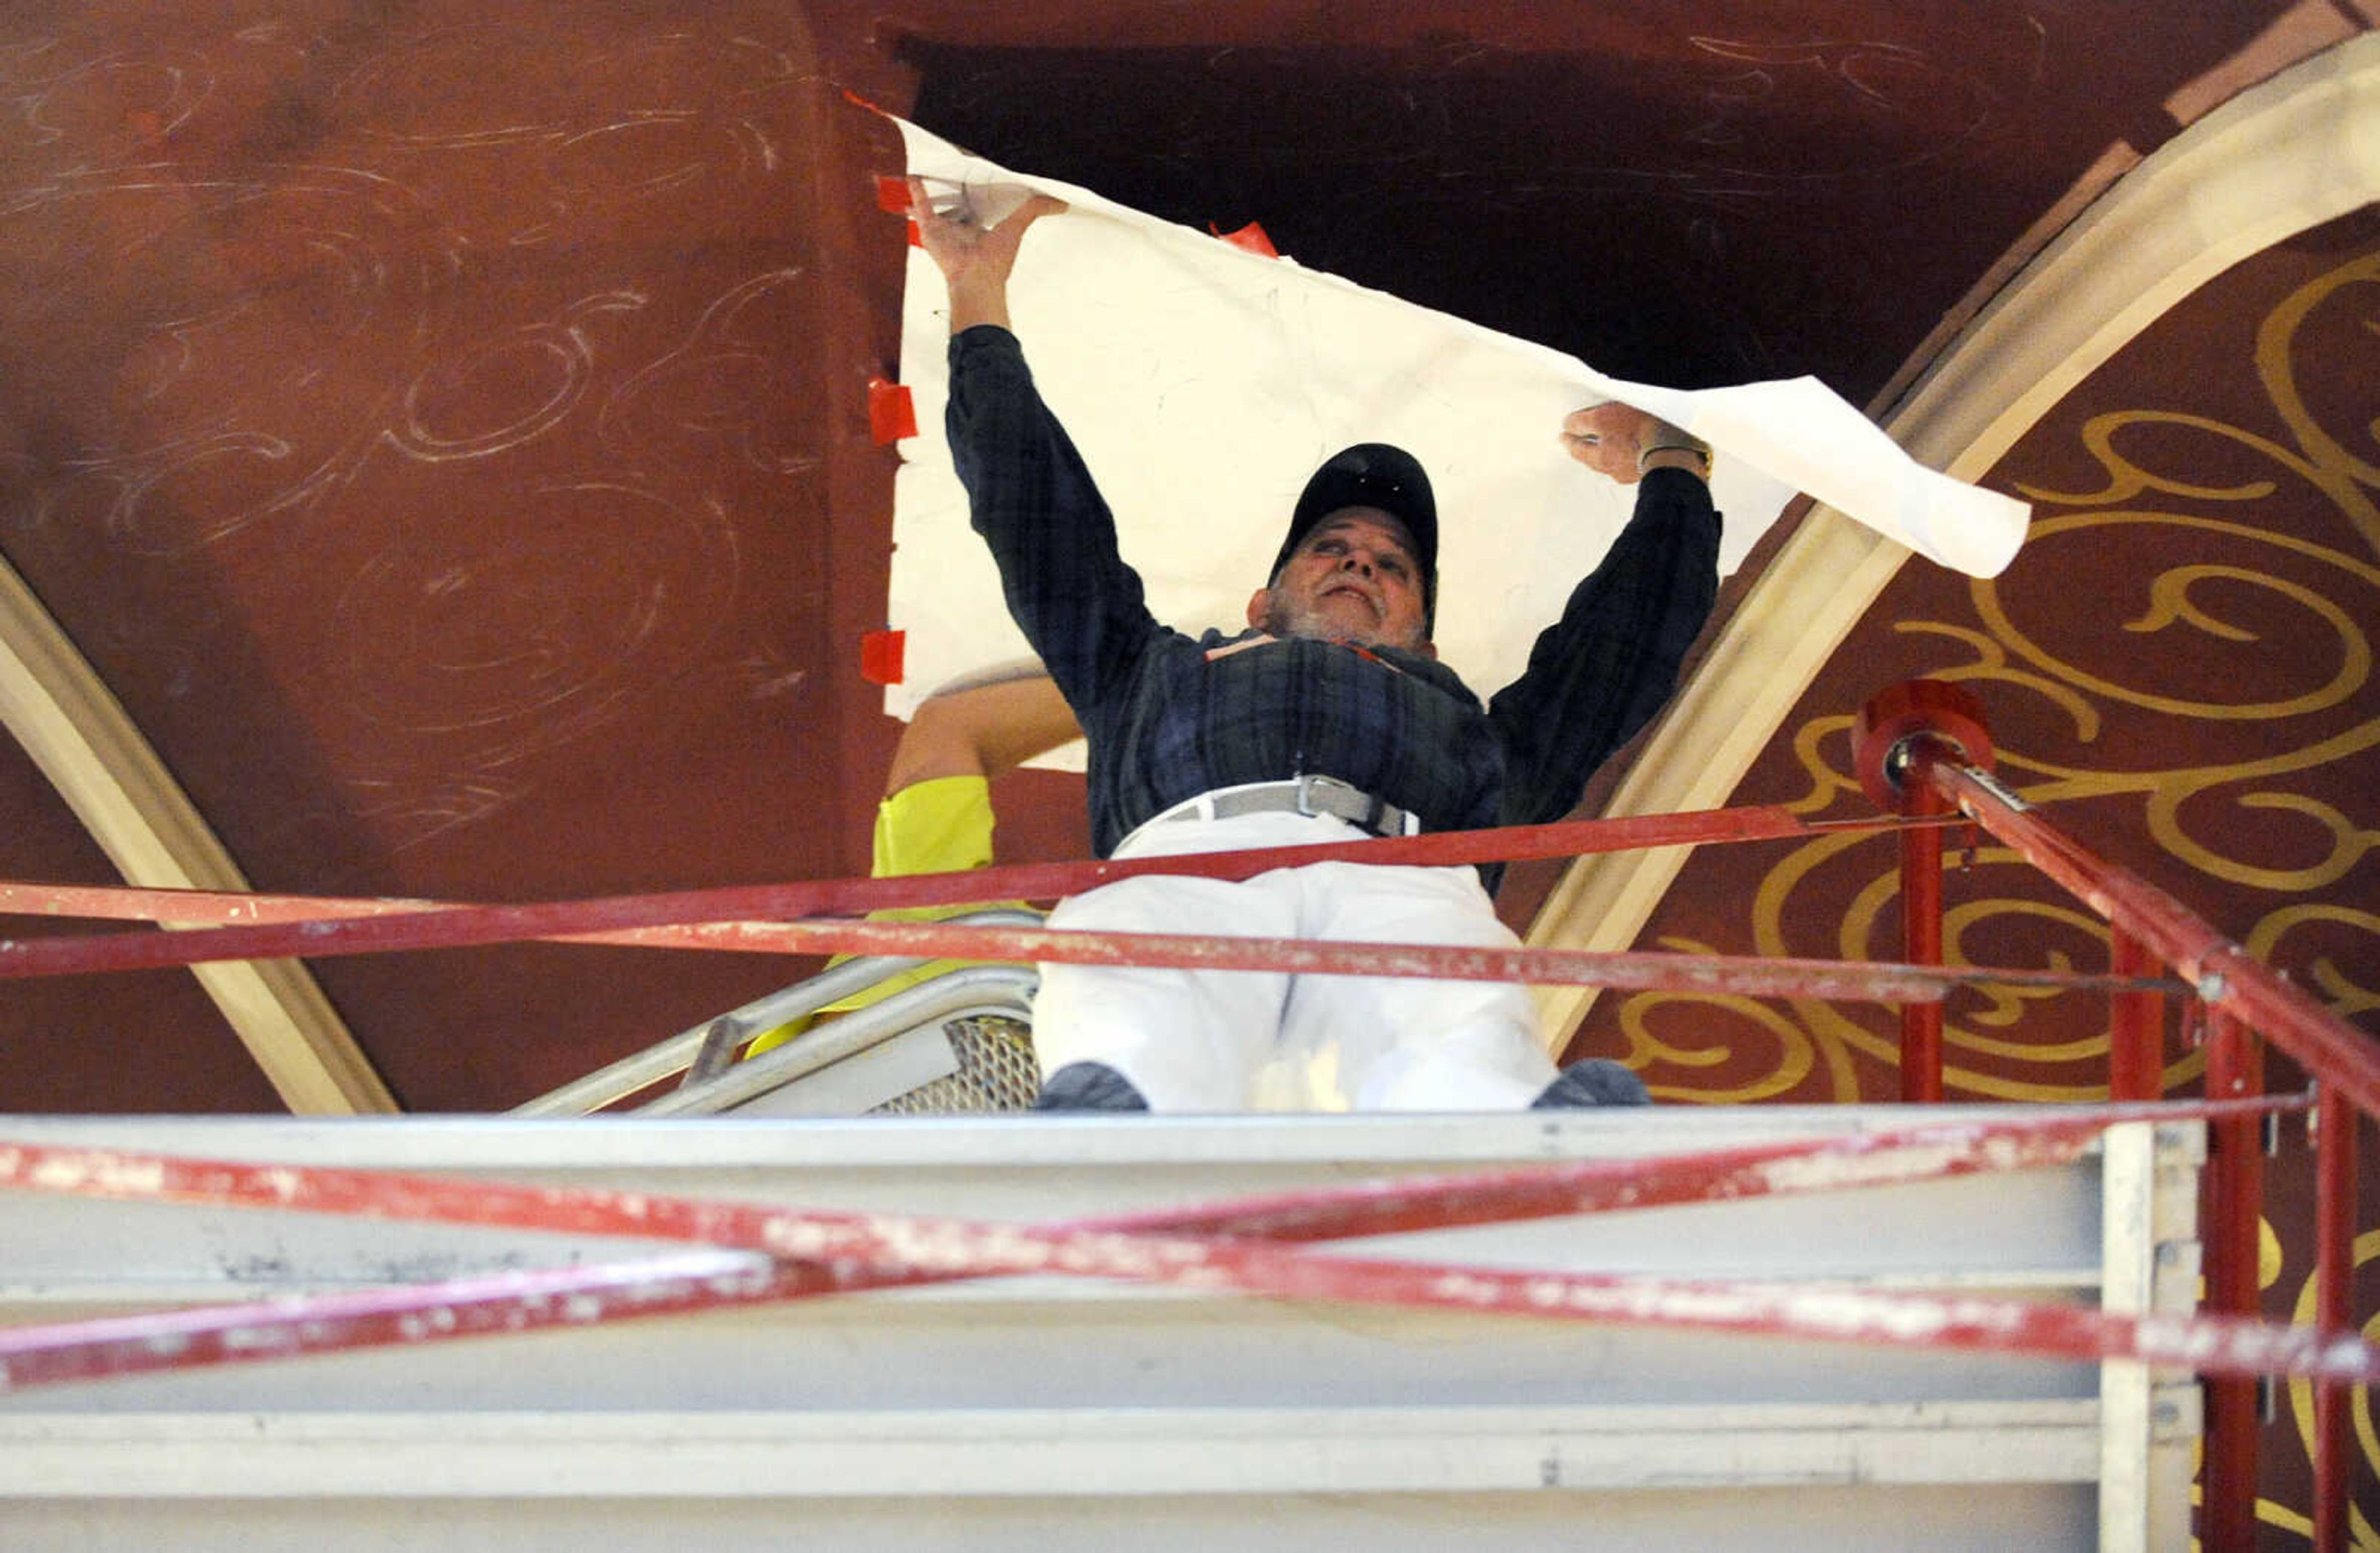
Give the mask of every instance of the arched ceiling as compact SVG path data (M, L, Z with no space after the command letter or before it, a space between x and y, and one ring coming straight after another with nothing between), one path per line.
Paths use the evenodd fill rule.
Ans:
M864 385L894 362L902 233L873 203L897 147L851 91L992 156L1198 225L1257 220L1295 258L1645 378L1687 384L1811 371L1888 419L2010 282L2129 171L2248 88L2372 30L2350 5L1918 6L1878 4L1352 6L691 5L383 7L19 5L0 30L0 551L31 596L11 619L0 879L226 883L299 892L520 900L862 872L868 810L895 733L858 673L857 639L882 619L892 455L868 437ZM29 1110L334 1109L391 1099L416 1111L501 1109L792 977L783 961L533 946L322 962L255 1006L178 974L13 985L0 1006L0 1107ZM2289 444L2254 331L2292 294L2375 247L2353 218L2241 264L2151 320L1979 477L2034 487L2058 522L2107 510L2084 431L2110 411L2185 411ZM2368 629L2374 601L2226 550L2156 636L2102 629L2135 572L2120 547L2075 523L1999 586L2025 640L2101 683L2138 686L2142 643L2263 653L2207 660L2250 707L2318 693L2301 681L2351 649L2313 590ZM1884 592L1804 698L1748 731L1778 758L1887 666L1972 667L1998 621L1963 583L1866 556ZM2289 829L2232 856L2310 875L2287 896L2314 908L2370 899L2368 766L2349 761L2245 808ZM2344 286L2291 337L2310 415L2369 469L2368 300ZM2121 693L2099 711L2106 738L2155 739L2157 770L2200 770L2277 735L2257 718L2168 716L2141 733ZM1078 856L1086 845L1070 779L1027 775L1002 787L1006 855ZM2371 564L2370 539L2297 474L2257 508L2287 531ZM2277 479L2240 443L2151 428L2137 456L2240 486ZM2089 741L2072 701L2027 684L2009 699L2021 749ZM2350 925L2275 931L2369 989L2374 934ZM1718 932L1690 909L1744 886L1689 878L1646 934ZM2235 795L2184 804L2183 833L2237 821ZM2109 793L2117 836L2143 837L2143 795ZM2371 722L2362 685L2311 718ZM2280 907L2259 895L2226 924L2245 934ZM2100 747L2039 758L2107 770ZM1996 412L2025 385L1975 383ZM1855 919L1856 889L1817 916Z

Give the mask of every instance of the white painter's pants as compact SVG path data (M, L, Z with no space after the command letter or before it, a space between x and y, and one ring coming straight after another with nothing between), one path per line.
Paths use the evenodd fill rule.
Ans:
M1034 1040L1044 1076L1077 1061L1102 1062L1124 1074L1159 1111L1524 1110L1558 1074L1538 1039L1535 1002L1524 987L1503 983L1043 965L1034 1019ZM1245 882L1181 878L1130 879L1065 900L1048 920L1052 928L1512 948L1519 940L1500 922L1474 868L1323 864L1269 872ZM1336 817L1269 813L1150 825L1128 839L1118 858L1362 840L1365 833Z

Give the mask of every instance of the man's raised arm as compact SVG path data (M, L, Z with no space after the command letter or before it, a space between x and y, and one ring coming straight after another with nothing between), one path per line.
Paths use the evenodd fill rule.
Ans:
M1008 611L1070 703L1083 708L1099 702L1103 676L1127 672L1138 646L1155 630L1138 577L1122 559L1111 514L1080 455L1038 394L1008 321L1008 286L1023 235L1038 217L1064 210L1062 202L1037 194L989 229L977 223L963 203L938 212L922 179L911 177L909 188L922 244L943 275L950 292L950 390L943 420L954 471L968 493L970 524L984 538L999 568Z
M1715 601L1720 521L1708 498L1708 445L1641 410L1611 402L1572 413L1562 423L1560 442L1571 457L1621 484L1640 486L1634 515L1596 570L1574 588L1561 618L1538 637L1524 675L1492 698L1489 712L1507 750L1504 822L1535 824L1567 814L1596 768L1653 717L1672 692L1681 665Z

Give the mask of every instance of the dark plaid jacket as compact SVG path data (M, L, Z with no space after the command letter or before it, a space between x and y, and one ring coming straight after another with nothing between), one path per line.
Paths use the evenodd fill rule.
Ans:
M1082 722L1088 739L1088 799L1094 844L1103 856L1144 819L1202 790L1314 772L1333 776L1418 814L1430 831L1542 822L1565 815L1597 766L1654 715L1714 600L1719 522L1703 481L1683 471L1655 469L1641 482L1634 516L1598 568L1574 589L1560 620L1539 635L1524 673L1485 708L1451 670L1418 655L1293 638L1226 650L1257 634L1186 636L1161 625L1147 610L1139 576L1121 557L1111 513L1072 443L1039 397L1014 336L982 325L952 341L946 427L957 471L970 496L973 524L993 551L1011 612Z

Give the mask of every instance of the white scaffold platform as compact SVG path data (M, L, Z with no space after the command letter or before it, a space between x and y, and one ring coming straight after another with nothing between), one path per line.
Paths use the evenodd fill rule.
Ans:
M2186 1545L2196 1384L2133 1363L2086 1364L1249 1296L1050 1277L1013 1277L537 1333L142 1376L0 1395L0 1543L26 1548L682 1547L1313 1547L1864 1548L2162 1547ZM1391 1118L347 1121L0 1118L11 1141L646 1191L801 1207L1038 1222L1472 1168L1675 1153L1908 1127L1908 1108L1666 1108L1634 1112ZM1339 1243L1361 1256L1539 1269L1785 1280L1926 1292L2016 1294L2134 1312L2192 1309L2200 1124L2127 1122L2075 1164L1891 1186L1500 1224ZM653 1242L0 1192L0 1295L9 1325L650 1256ZM1923 1121L2006 1120L2025 1109L1927 1108Z

